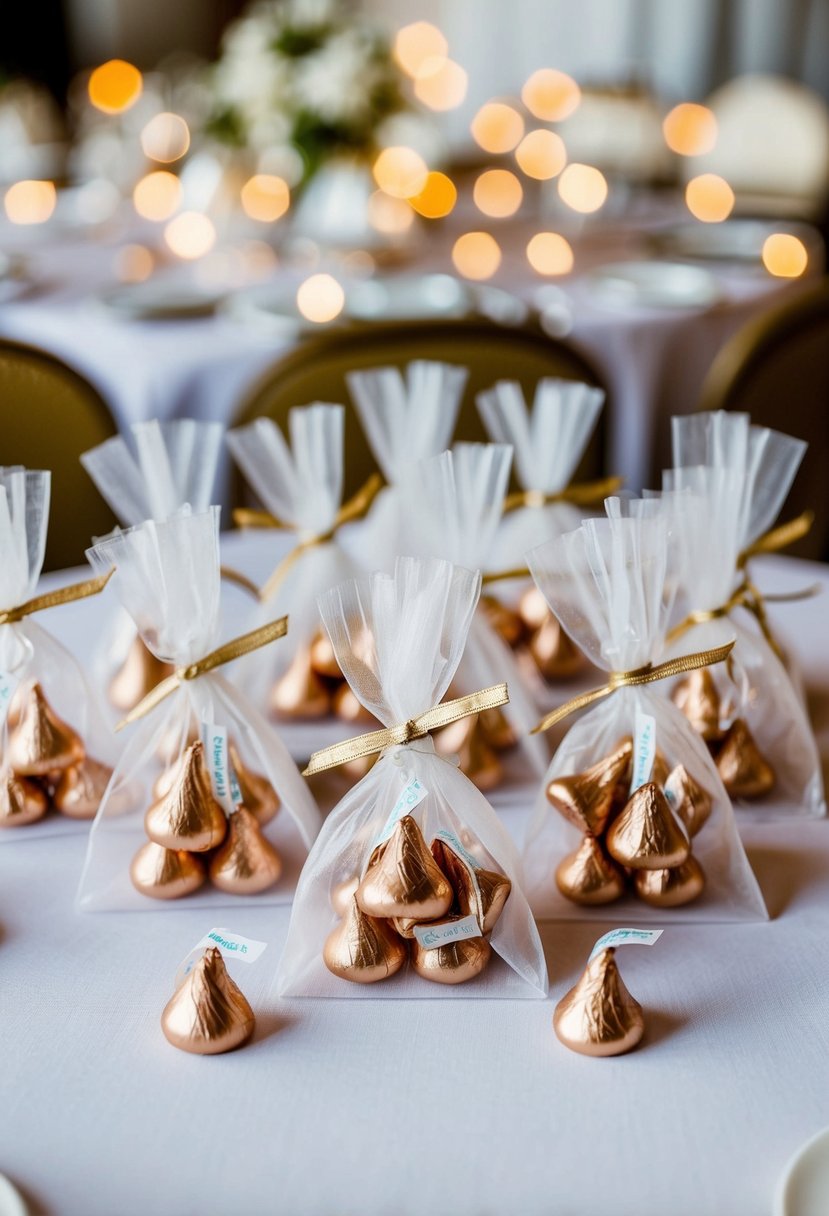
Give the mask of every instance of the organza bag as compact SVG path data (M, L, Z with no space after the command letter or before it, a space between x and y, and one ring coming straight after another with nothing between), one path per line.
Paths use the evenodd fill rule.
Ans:
M87 553L97 571L116 570L111 583L149 649L176 671L132 712L133 727L93 826L78 896L82 910L146 910L187 895L186 906L215 906L225 903L288 901L305 855L318 830L320 818L313 799L282 742L246 698L216 668L243 650L281 636L279 622L254 639L246 636L215 651L220 629L219 507L199 514L184 511L161 522L150 521L102 540Z
M341 546L337 531L341 521L364 514L379 484L379 476L342 508L345 409L339 405L316 404L289 411L290 447L274 422L266 417L228 433L227 443L240 469L271 517L271 525L286 531L292 543L291 551L280 560L260 593L261 602L253 613L251 624L255 626L278 615L288 614L292 625L286 641L271 654L254 656L240 666L238 681L262 712L281 718L313 719L330 715L343 682L326 639L322 638L316 599L323 591L359 571L356 563ZM250 512L233 513L244 526Z
M371 449L387 483L378 495L359 531L360 550L371 555L371 569L391 569L406 529L402 515L406 508L406 495L399 490L418 461L437 455L449 447L453 435L461 398L468 375L468 369L435 361L417 360L408 364L404 376L395 366L348 372L346 380Z
M596 665L610 674L608 686L578 698L544 721L549 727L576 708L599 702L568 729L545 776L528 829L523 854L528 896L536 916L557 919L607 919L609 907L621 906L625 921L764 919L765 906L736 831L732 806L706 748L677 708L665 697L650 670L662 656L675 583L669 576L666 516L658 501L627 503L609 499L607 519L584 521L579 529L532 550L527 558L534 578L567 631ZM694 666L726 657L727 645L717 654L692 659ZM690 669L679 662L665 676Z
M493 538L501 518L513 451L509 446L459 443L452 450L417 465L408 488L409 551L439 558L487 571ZM452 689L461 694L505 680L510 688L510 702L502 710L507 727L503 742L518 753L514 776L518 779L532 779L543 774L549 755L543 738L529 734L537 716L532 688L507 644L497 631L489 604L482 598L473 617L466 647L457 669ZM478 783L484 777L482 788L491 789L501 781L498 763L489 758L489 750L502 751L498 728L480 719L481 744L471 748L467 737L459 749L463 767ZM454 730L438 737L439 750L447 743L450 751L460 733Z
M747 554L770 530L786 497L806 447L802 441L750 424L749 415L720 412L673 418L674 469L664 474L664 489L692 495L695 509L679 512L677 541L683 552L681 618L668 654L713 647L729 636L737 639L729 664L680 685L667 686L707 738L731 798L751 806L753 813L823 815L826 811L819 754L804 705L775 649L776 643L766 623L762 599L747 571Z
M165 520L186 504L195 512L205 511L211 502L223 432L221 423L182 419L162 422L154 420L131 425L129 438L119 434L81 455L80 461L123 527L132 527L148 519ZM97 686L106 689L110 704L121 713L129 711L169 670L145 649L127 612L116 611L93 657L93 674Z
M401 745L387 746L370 772L340 802L327 819L300 877L277 979L280 995L325 997L540 996L546 992L546 967L541 944L523 891L515 848L486 799L454 765L437 755L428 734ZM377 573L336 587L320 598L320 610L340 664L355 693L387 727L410 724L442 700L459 662L479 592L479 576L441 561L399 558L392 575ZM405 899L417 899L421 909L447 881L443 870L435 874L433 857L448 861L455 867L451 893L441 889L441 898L455 900L454 911L469 912L457 877L478 876L471 885L480 895L489 880L508 893L493 928L479 915L456 918L433 911L435 925L416 925L421 935L435 936L455 926L474 935L447 946L401 938L388 920L360 915L359 881L369 876L377 887L384 860L392 859L391 882L402 887ZM464 948L470 949L476 965L485 964L468 982L457 983L459 965L469 966ZM428 953L443 967L441 983L423 977L437 972L424 959ZM344 944L336 938L356 918L356 939ZM330 966L341 967L362 981L352 982ZM394 735L398 739L409 737L404 725ZM399 867L394 851L402 841ZM399 929L416 932L413 921Z
M77 830L79 820L92 820L104 795L114 757L114 742L93 689L73 656L33 619L34 612L100 592L106 580L92 580L34 598L44 558L48 525L51 473L12 467L0 469L0 760L0 830L0 840L30 838L32 834L51 835Z

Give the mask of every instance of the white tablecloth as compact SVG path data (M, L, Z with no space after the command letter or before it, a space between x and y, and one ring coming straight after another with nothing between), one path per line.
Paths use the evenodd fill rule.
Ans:
M829 1121L829 823L799 820L760 825L742 817L745 841L772 916L770 923L672 927L652 950L622 949L617 958L626 983L645 1008L647 1036L636 1053L614 1060L588 1060L565 1051L551 1029L553 1005L575 980L602 925L543 925L551 982L550 1000L277 1001L269 991L287 926L287 908L223 909L217 924L270 943L259 963L233 971L258 1014L254 1043L228 1057L192 1058L171 1048L158 1023L179 961L210 927L203 914L181 907L134 914L75 914L72 901L84 852L84 834L0 844L0 1166L29 1198L33 1212L56 1216L269 1216L273 1215L526 1216L760 1216L769 1212L776 1179L792 1151ZM824 755L829 754L829 655L825 643L827 568L773 558L756 566L762 587L788 589L821 580L825 596L775 609L806 670ZM48 624L83 656L102 600L53 610Z
M52 350L91 379L106 398L120 426L141 418L195 416L231 422L250 386L271 362L297 342L291 334L266 332L224 315L198 320L128 321L106 310L98 295L116 282L117 253L127 238L158 242L158 228L125 226L94 242L79 234L15 229L0 219L0 248L28 256L34 281L29 291L0 305L0 334ZM723 342L755 313L798 287L769 277L759 265L711 264L723 297L713 307L684 309L610 306L599 299L583 272L618 260L648 255L645 240L650 226L682 217L678 209L646 201L629 211L623 223L589 221L580 229L570 221L564 226L576 249L576 273L560 283L566 308L572 312L571 337L597 365L608 384L611 401L608 412L608 470L625 477L632 490L647 484L664 459L670 415L694 409L705 374ZM499 221L490 226L503 246L503 263L492 283L531 301L544 281L530 270L525 257L526 244L536 230L561 226L562 218L549 217L517 222ZM481 227L481 217L466 206L446 225L428 230L414 260L401 269L451 272L451 245L460 231ZM301 281L302 272L288 268L277 271L275 281Z

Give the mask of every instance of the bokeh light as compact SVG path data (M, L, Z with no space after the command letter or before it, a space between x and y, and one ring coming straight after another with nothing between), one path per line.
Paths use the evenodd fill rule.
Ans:
M437 111L447 111L460 105L465 99L468 86L468 74L457 62L447 58L434 58L426 61L418 73L414 85L414 92L417 98L430 109Z
M148 159L161 163L172 163L184 156L190 148L190 132L186 121L179 115L169 112L163 112L154 116L144 127L141 133L141 147Z
M188 260L202 257L212 249L216 240L216 229L209 217L200 212L186 211L172 219L166 227L164 233L166 242L170 249L178 256Z
M326 273L320 273L311 276L302 283L297 292L296 300L299 311L307 320L317 323L325 323L331 321L341 313L345 303L345 294L342 286L334 277Z
M491 169L484 172L476 179L473 190L473 200L480 211L489 217L502 218L514 215L519 208L523 198L523 190L519 180L511 171L500 169Z
M135 66L123 60L113 59L94 69L90 76L88 84L88 95L91 102L95 107L107 114L117 114L129 109L140 97L143 86L142 74Z
M257 174L250 178L242 187L240 196L243 210L252 219L263 222L274 222L285 214L290 204L290 193L287 183L279 176L267 174Z
M527 108L536 118L551 122L561 121L572 113L577 107L581 99L581 92L577 83L566 73L554 69L546 68L537 70L528 78L521 92L522 100Z
M428 174L425 185L420 193L411 197L408 201L412 208L420 215L430 219L442 218L450 214L457 202L457 190L451 179L443 173L438 171L433 171Z
M502 153L512 151L520 141L524 133L524 119L514 107L502 102L488 102L479 109L471 123L471 131L474 139L482 149L491 153Z
M442 32L434 25L425 21L418 21L402 27L395 36L393 47L393 54L399 66L408 74L413 77L417 76L423 66L428 60L445 58L448 52L448 43Z
M548 180L558 175L566 165L567 157L566 147L561 137L554 132L543 129L536 129L526 134L515 150L515 159L520 168L527 176L539 180Z
M133 190L133 202L136 212L143 218L159 222L169 219L179 207L182 197L182 186L178 176L166 170L157 170L146 175L138 181Z
M452 259L456 269L464 277L475 280L485 280L495 274L501 264L501 251L497 241L488 233L479 231L466 233L458 238L453 246Z
M709 173L692 178L686 185L685 197L686 205L693 216L701 221L710 223L723 221L729 216L734 206L735 199L733 190L723 178L715 174Z
M571 163L562 172L558 180L558 193L563 202L575 211L582 213L591 213L597 211L605 202L608 192L607 182L603 174L595 167L578 163Z
M573 269L574 257L571 246L563 236L554 232L541 232L533 236L527 245L526 254L531 267L539 274L550 275L565 275Z
M800 277L806 270L808 263L808 253L802 241L794 235L785 233L775 233L768 236L764 242L762 250L762 258L763 264L769 273L777 277L790 278Z
M668 147L677 154L688 156L700 155L709 151L714 147L717 137L717 120L712 111L705 106L693 103L682 103L672 108L663 121L663 133Z
M56 190L52 181L38 180L22 180L12 185L6 192L4 199L5 214L12 223L24 225L44 223L51 217L56 205Z
M414 196L422 191L427 181L428 169L422 157L413 149L403 146L394 146L385 149L379 154L374 164L373 173L378 186L387 194L399 199L404 199Z
M119 279L124 282L141 282L150 277L154 267L154 258L150 249L140 244L127 244L119 250L116 259L116 272Z
M397 198L378 190L371 195L368 201L368 217L370 225L378 232L388 235L401 235L408 231L414 221L414 211L405 199Z

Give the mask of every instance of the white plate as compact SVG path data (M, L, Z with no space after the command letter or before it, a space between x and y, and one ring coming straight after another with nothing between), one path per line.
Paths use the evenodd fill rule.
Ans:
M825 1129L805 1144L793 1157L786 1168L777 1191L774 1212L774 1216L826 1216L829 1211L829 1129Z
M190 284L151 279L144 282L120 285L105 292L98 299L109 310L126 319L141 320L181 319L206 316L214 312L219 301L219 295Z
M759 263L764 242L771 233L784 232L798 237L809 250L820 251L822 243L819 233L809 225L786 222L777 223L752 219L731 219L720 223L684 223L653 233L650 239L653 246L675 257Z
M590 272L584 277L595 296L603 302L616 307L697 308L709 307L723 297L717 280L710 272L700 267L664 261L631 261L605 265Z

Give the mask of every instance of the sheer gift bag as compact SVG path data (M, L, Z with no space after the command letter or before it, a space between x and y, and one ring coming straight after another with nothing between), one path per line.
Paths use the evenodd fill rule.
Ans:
M516 850L485 797L453 764L437 755L428 734L404 744L386 746L376 764L329 815L302 871L293 907L288 937L276 976L281 995L338 997L543 996L547 986L544 953L523 891ZM355 693L387 728L412 723L440 702L451 682L463 650L479 593L479 576L439 560L399 558L392 574L374 574L336 587L320 598L320 610L340 664ZM494 926L476 912L465 917L472 938L442 947L400 936L397 930L428 937L463 924L470 894L497 888L502 896ZM375 912L382 873L411 919L408 924L362 913L360 905L367 901ZM449 912L421 913L439 894ZM418 900L419 915L404 901ZM373 894L364 879L377 879ZM423 975L441 973L439 983Z
M408 543L410 550L483 570L490 569L490 552L501 516L509 477L512 450L509 446L459 443L452 450L418 464L409 484ZM498 630L489 602L482 596L472 620L465 649L453 682L453 692L461 694L505 680L510 688L510 701L494 720L483 716L468 723L460 723L437 737L437 749L458 751L465 771L485 790L496 788L506 774L498 753L512 752L507 763L515 780L531 780L543 774L550 754L542 737L529 734L537 718L533 684Z
M131 731L92 829L77 901L82 910L146 910L187 896L182 905L209 907L246 902L288 902L305 856L319 828L319 812L285 745L243 694L220 671L221 665L249 645L278 638L285 623L277 623L253 640L248 635L216 650L220 628L219 507L195 515L186 509L164 521L148 521L98 542L87 554L94 568L103 571L116 570L111 583L150 651L175 671L131 713Z
M239 681L263 713L279 718L312 719L330 716L342 681L326 639L322 638L316 599L322 592L358 571L357 564L341 546L338 531L345 510L359 516L368 506L374 488L369 483L346 507L342 507L345 409L340 405L316 404L289 411L290 447L275 422L265 417L227 434L227 442L238 467L270 515L272 524L286 534L286 540L273 545L276 566L260 592L260 603L252 615L253 626L288 613L292 626L280 653L253 656L240 665ZM234 515L243 525L249 512L241 511Z
M223 433L221 423L182 419L163 422L153 420L131 425L129 436L117 435L81 455L80 461L123 527L132 527L148 519L165 520L187 503L196 512L204 511L211 503ZM169 670L144 647L127 612L116 611L93 658L93 673L97 685L106 690L111 706L120 713L130 710Z
M672 419L675 468L664 475L664 489L692 495L695 509L678 513L678 540L683 552L681 613L668 654L679 653L683 648L706 649L731 636L737 639L729 663L711 671L702 688L702 676L667 688L706 736L732 799L751 808L754 815L826 814L820 758L803 701L780 657L777 643L766 622L762 596L751 579L748 556L755 545L762 552L807 446L801 441L751 424L747 414L710 413Z
M468 369L435 361L417 360L408 364L404 376L397 368L387 367L347 373L346 380L365 434L387 484L379 493L359 531L360 551L371 554L373 568L391 569L406 530L402 515L406 508L406 494L400 489L418 461L437 455L449 447L454 431L462 395L468 376Z
M569 727L551 762L528 825L523 857L528 896L536 916L554 919L607 919L609 912L637 922L742 920L767 917L762 897L738 837L732 806L706 747L677 708L662 693L659 680L627 683L628 675L653 668L662 659L675 582L668 568L667 517L656 502L625 504L613 498L606 503L610 518L584 521L579 529L539 546L527 556L533 576L564 627L595 665L609 674L608 686L581 697L544 720L548 727L579 707L597 704ZM722 658L727 647L707 660Z
M111 775L115 746L97 698L75 658L34 618L34 613L102 590L105 580L93 580L35 598L47 539L51 476L50 472L0 467L0 736L0 830L0 841L77 831L80 821L93 819Z

